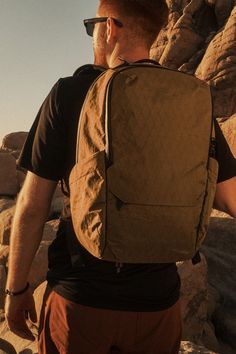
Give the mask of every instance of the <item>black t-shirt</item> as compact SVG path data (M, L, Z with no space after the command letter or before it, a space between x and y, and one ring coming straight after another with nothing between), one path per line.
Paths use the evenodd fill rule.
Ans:
M179 299L180 281L175 264L123 264L119 270L116 264L112 262L98 260L87 252L79 243L74 232L70 216L69 199L65 197L65 206L60 221L57 237L49 248L49 269L47 277L50 286L61 295L70 300L84 305L101 308L108 308L116 310L139 311L156 311L163 310L173 305ZM68 187L68 178L71 170L75 163L75 157L78 122L81 108L88 89L101 72L93 69L83 71L80 75L61 79L55 84L42 106L30 131L19 160L18 165L44 178L57 181L62 179ZM219 172L218 183L236 175L236 163L219 127L216 123L217 157L219 164Z

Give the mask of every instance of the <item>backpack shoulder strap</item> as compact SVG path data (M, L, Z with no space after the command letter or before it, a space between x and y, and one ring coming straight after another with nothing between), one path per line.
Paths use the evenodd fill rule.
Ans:
M88 74L92 72L93 71L97 71L101 73L102 73L107 70L106 69L106 68L99 66L91 64L87 64L80 67L73 73L73 77L77 77L81 75L82 74L88 73ZM62 193L66 196L69 197L70 195L67 187L62 178L60 181L60 185Z
M105 71L106 69L106 68L99 66L91 64L87 64L82 66L77 69L76 70L73 75L74 77L77 76L78 76L83 73L88 73L92 71L100 71L101 73Z

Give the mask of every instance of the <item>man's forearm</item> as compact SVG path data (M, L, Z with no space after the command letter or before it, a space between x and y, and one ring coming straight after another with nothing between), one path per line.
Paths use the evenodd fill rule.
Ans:
M8 275L7 288L12 290L17 291L21 290L25 286L33 259L36 253L42 238L44 224L42 220L38 220L38 216L29 212L25 206L21 206L18 204L19 206L16 211L12 227L10 246L9 265Z
M236 218L236 177L227 180L223 182L217 184L214 203L214 208L223 212L227 213L233 217Z
M9 270L8 271L7 288L16 292L21 290L26 286L31 265L42 238L43 234L44 225L47 219L49 211L51 199L56 185L56 183L42 179L32 174L30 174L18 198L15 215L12 226L10 241Z

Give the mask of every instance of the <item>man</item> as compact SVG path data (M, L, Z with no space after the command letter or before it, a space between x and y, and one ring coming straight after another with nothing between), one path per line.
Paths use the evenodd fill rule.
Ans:
M78 243L72 227L69 207L67 199L56 239L50 247L49 254L48 290L45 299L41 319L39 341L39 353L100 354L111 353L178 354L181 336L181 321L179 301L179 293L180 283L175 264L124 264L119 271L113 262L101 261L88 254ZM31 263L42 238L43 227L48 215L51 199L59 179L63 179L65 185L68 186L68 178L75 161L76 137L79 113L88 88L100 73L99 69L81 71L80 75L59 80L53 88L40 110L29 134L19 162L20 166L28 169L27 177L19 197L12 229L8 279L7 284L6 316L10 329L21 337L33 340L33 336L26 324L27 314L34 323L36 316L33 298L27 283ZM96 19L85 20L87 31L93 38L95 64L105 67L112 67L122 64L124 60L131 62L148 59L150 47L167 18L167 8L165 1L139 0L101 0ZM216 207L236 217L236 163L217 125L217 133L218 153L217 157L220 167L215 203Z

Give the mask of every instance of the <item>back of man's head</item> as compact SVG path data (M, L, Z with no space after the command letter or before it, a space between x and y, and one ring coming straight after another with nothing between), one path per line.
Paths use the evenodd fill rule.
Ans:
M168 16L168 7L165 0L100 0L99 12L100 16L104 16L113 17L119 19L123 23L132 39L140 41L145 41L149 47L153 43L161 29L167 22Z

